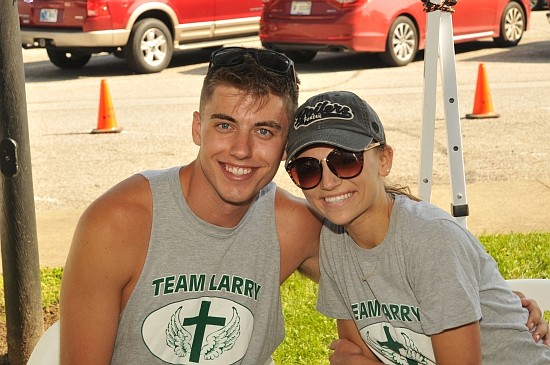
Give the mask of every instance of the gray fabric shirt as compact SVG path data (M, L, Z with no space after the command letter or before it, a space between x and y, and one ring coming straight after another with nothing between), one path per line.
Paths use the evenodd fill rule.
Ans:
M550 364L550 349L541 344L535 344L526 326L528 314L500 274L496 263L474 236L457 223L455 219L442 210L425 202L416 202L397 194L390 219L389 229L383 242L372 249L363 249L356 244L341 226L326 222L322 232L320 260L321 274L317 306L319 311L333 318L354 320L366 344L386 364L416 363L423 364L435 364L435 359L429 335L480 320L482 341L482 359L484 365Z
M162 171L149 171L142 174L149 180L153 198L153 222L148 252L140 278L120 318L112 364L241 364L257 365L269 362L273 352L284 338L284 326L279 288L280 252L275 223L274 208L275 184L270 184L262 190L241 222L235 228L222 228L200 220L189 208L182 193L178 167Z

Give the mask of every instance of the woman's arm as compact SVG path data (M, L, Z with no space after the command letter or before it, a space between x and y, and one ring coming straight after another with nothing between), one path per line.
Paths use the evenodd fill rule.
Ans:
M337 320L339 339L332 342L329 347L333 352L329 358L331 365L360 365L381 364L381 363L364 342L353 320Z
M461 365L465 364L472 365L481 365L481 339L479 322L472 322L472 323L447 330L432 336L431 339L437 365Z

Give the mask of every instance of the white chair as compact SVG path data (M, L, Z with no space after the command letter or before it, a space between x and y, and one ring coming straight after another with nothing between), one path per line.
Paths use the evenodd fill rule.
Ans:
M49 327L39 340L32 352L27 365L60 365L60 331L59 320Z
M544 311L550 311L550 279L511 279L507 281L510 286L512 290L522 292L527 298L531 298L535 300L540 308Z

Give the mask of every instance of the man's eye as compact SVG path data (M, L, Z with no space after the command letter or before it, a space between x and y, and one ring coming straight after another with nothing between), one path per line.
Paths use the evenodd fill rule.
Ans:
M272 134L272 132L270 130L263 128L259 130L259 133L263 136L271 136Z
M220 123L218 126L219 128L224 129L229 129L230 126L229 123Z

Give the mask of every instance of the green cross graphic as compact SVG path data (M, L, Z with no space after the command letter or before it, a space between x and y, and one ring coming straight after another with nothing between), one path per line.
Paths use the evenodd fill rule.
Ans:
M387 341L383 342L377 341L378 342L380 346L385 347L394 351L395 352L399 352L400 349L405 349L405 347L400 343L394 340L387 326L384 326L384 330L386 337Z
M198 316L194 317L185 318L182 324L184 326L196 325L195 332L193 339L192 348L190 354L190 361L197 363L200 361L200 355L202 344L204 339L206 326L210 325L221 326L225 326L226 319L222 317L210 317L208 314L211 303L210 301L202 301L200 311Z
M386 336L387 341L381 342L383 341L376 341L381 347L392 350L394 354L399 354L399 349L403 349L407 350L407 348L393 338L389 330L389 326L384 326L384 332ZM419 362L413 359L407 357L406 360L408 365L419 365ZM391 359L386 356L384 356L394 363L398 364L395 359ZM417 353L421 356L423 354Z

